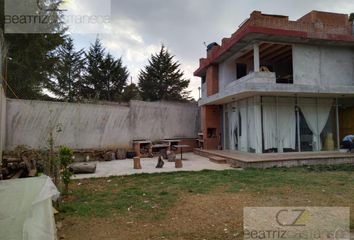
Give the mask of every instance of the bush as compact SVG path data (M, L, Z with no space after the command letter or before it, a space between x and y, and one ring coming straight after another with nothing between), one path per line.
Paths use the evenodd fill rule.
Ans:
M70 148L66 147L62 146L64 147L60 147L59 152L59 159L61 170L61 178L63 182L65 187L64 189L64 193L67 193L68 191L68 187L71 180L72 175L73 175L71 171L69 169L70 164L73 162L73 152Z

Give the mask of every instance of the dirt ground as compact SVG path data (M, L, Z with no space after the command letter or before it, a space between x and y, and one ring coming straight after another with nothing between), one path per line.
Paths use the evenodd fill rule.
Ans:
M178 204L169 210L167 216L163 220L149 221L138 219L134 213L121 217L116 215L110 218L91 218L91 219L76 217L66 217L60 221L61 229L59 232L60 239L83 240L94 240L98 239L111 240L152 240L163 239L180 240L185 239L192 240L207 240L211 239L216 240L243 239L242 231L243 227L243 208L255 206L307 206L311 205L316 206L330 206L331 202L324 200L325 195L314 198L307 198L307 193L294 192L289 188L287 196L281 197L274 195L261 196L261 193L257 194L239 193L217 193L205 195L192 195L184 197L180 200ZM353 210L353 203L351 207Z
M227 194L221 193L213 195L194 195L182 198L178 204L170 210L164 220L159 220L154 222L135 219L134 214L122 218L118 216L109 219L105 218L95 218L88 221L84 218L72 217L66 217L62 222L62 226L59 235L60 239L90 240L98 239L113 240L128 240L132 239L136 240L157 239L240 239L243 221L242 219L243 207L252 205L258 203L256 198L246 194Z
M321 169L309 170L305 168L294 169L280 169L237 171L208 171L192 173L176 173L145 175L96 179L77 180L70 185L72 193L64 198L60 209L61 213L56 216L59 239L78 240L155 240L160 239L183 240L216 240L243 239L243 207L320 206L326 207L333 206L351 207L351 229L354 229L354 203L353 199L354 187L354 175L352 171L344 171L339 169L325 170Z

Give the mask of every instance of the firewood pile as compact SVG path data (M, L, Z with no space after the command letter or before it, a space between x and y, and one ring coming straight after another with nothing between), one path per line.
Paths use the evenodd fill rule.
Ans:
M25 146L19 146L12 151L4 152L2 162L0 165L0 180L13 179L19 178L32 177L36 176L38 172L43 172L50 175L51 171L49 156L47 151L36 150L30 149ZM83 150L74 150L75 162L101 161L105 161L120 160L126 159L127 155L127 149L104 149L100 150L94 149L87 149ZM57 155L57 152L53 152L55 159Z
M152 158L153 156L153 154L152 154L150 145L142 145L140 149L140 153L142 158Z
M110 149L86 149L84 150L74 150L75 162L81 162L86 161L84 162L93 161L104 161L121 160L126 159L127 151L126 149L118 149L114 150Z
M0 170L0 180L13 179L28 177L35 177L37 174L38 170L38 166L37 162L40 158L39 153L35 151L31 150L27 150L25 151L21 151L16 158L9 155L5 155L3 158L2 163Z

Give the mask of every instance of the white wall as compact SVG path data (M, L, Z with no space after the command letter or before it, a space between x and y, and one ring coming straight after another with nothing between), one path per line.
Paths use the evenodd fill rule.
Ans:
M316 85L327 86L341 85L344 86L354 86L354 52L351 48L323 46L303 45L294 45L293 50L294 78L294 84Z
M219 64L219 91L223 91L228 84L236 80L236 64L234 59L232 58L229 59Z
M178 137L193 138L197 137L197 115L198 109L196 104L168 103L148 103L137 101L132 101L129 106L124 106L116 104L76 104L8 99L7 101L6 138L6 149L10 150L19 145L26 145L32 148L46 148L50 129L58 125L62 127L62 132L58 133L55 139L56 146L65 145L74 149L97 148L124 147L129 147L133 139L148 139L155 140Z
M0 85L0 162L2 158L2 153L5 147L5 142L6 124L6 100L3 88L1 84Z

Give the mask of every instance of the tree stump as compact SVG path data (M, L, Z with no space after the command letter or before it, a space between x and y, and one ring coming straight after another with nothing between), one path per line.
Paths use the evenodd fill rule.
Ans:
M140 157L135 157L133 158L134 162L134 169L138 169L136 170L141 169L142 169L140 161Z
M183 168L183 166L182 159L176 159L175 162L175 168Z

